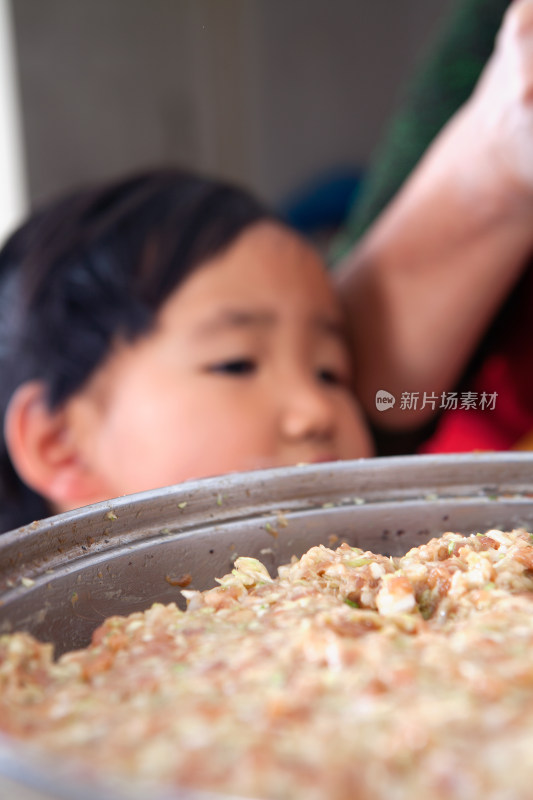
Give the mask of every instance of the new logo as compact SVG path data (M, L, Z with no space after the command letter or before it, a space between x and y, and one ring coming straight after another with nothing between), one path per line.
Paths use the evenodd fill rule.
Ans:
M394 407L396 401L395 396L390 393L384 390L380 390L376 392L375 400L376 408L380 411L385 411Z

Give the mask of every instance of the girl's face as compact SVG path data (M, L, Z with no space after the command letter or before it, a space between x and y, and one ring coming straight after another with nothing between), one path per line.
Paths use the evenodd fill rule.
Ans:
M351 387L351 365L342 330L341 314L320 258L307 244L279 225L265 222L249 228L224 252L198 269L171 295L158 314L156 328L132 344L120 344L80 393L67 403L68 422L76 437L83 462L99 475L99 500L203 477L235 471L371 456L372 445Z

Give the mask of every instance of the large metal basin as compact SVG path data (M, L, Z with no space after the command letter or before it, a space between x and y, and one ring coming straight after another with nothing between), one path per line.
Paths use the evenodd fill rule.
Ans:
M202 480L113 500L34 523L0 537L0 632L26 630L43 640L55 642L57 653L88 644L92 632L106 616L148 608L154 601L182 603L179 584L191 578L188 588L205 589L214 585L214 578L229 572L237 555L256 556L275 574L276 567L319 543L333 545L342 542L390 555L402 555L406 550L448 530L470 533L493 527L505 529L523 526L533 531L533 453L431 456L372 459L279 469ZM31 764L26 749L4 739L0 744L0 798L23 800L106 798L135 796L135 789L84 788L54 767ZM162 792L161 799L186 795Z

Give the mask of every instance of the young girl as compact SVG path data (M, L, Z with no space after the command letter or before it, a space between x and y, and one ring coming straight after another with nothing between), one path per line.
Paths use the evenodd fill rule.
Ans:
M350 360L344 337L341 315L318 254L243 190L174 169L145 174L71 195L38 212L12 236L0 253L0 407L4 434L0 447L0 532L44 516L124 494L232 471L368 456L373 448L351 387Z

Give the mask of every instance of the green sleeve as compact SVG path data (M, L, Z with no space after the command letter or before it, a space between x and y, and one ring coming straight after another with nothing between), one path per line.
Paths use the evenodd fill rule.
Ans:
M440 129L470 95L493 49L495 38L510 0L455 0L451 15L415 72L414 76L404 90L399 106L388 126L387 132L375 153L364 183L342 229L334 242L331 255L333 262L344 256L393 197Z

